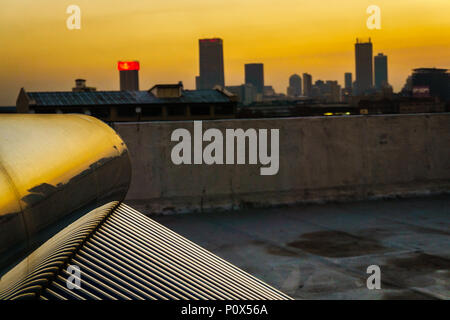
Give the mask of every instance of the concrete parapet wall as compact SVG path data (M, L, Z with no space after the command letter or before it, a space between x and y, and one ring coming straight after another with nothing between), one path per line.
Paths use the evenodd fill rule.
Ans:
M136 205L146 212L171 212L200 211L216 208L238 208L248 206L266 206L317 201L356 200L377 197L400 196L415 194L444 192L450 190L450 113L434 114L395 115L269 119L247 119L203 121L203 129L216 128L225 133L226 128L280 129L279 172L273 176L260 176L260 165L174 165L171 160L171 151L176 142L171 142L171 135L174 129L185 128L193 134L193 122L169 122L115 123L114 127L126 143L130 151L133 171L131 187L127 197L127 203Z

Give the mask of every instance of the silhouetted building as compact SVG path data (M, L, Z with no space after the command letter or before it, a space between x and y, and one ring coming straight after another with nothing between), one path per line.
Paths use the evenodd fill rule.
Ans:
M241 84L243 85L235 86L226 86L225 89L234 95L237 96L238 102L245 105L249 105L257 100L257 92L255 87L251 84Z
M96 91L96 88L92 87L87 87L86 84L86 80L84 79L76 79L75 82L75 87L73 88L72 89L73 92L89 92Z
M325 101L328 103L337 103L341 101L341 87L338 83L338 81L326 81L325 86Z
M307 73L303 73L303 95L307 97L312 97L312 77L311 75Z
M324 103L339 103L341 100L341 86L335 81L328 80L325 82L321 80L317 80L312 88L312 97L315 99Z
M287 90L287 95L291 97L298 97L302 95L302 80L300 76L296 74L293 74L289 79L289 86Z
M245 84L252 84L256 89L258 94L263 94L264 90L264 68L263 64L259 63L253 63L251 64L245 64Z
M445 112L445 102L437 102L435 98L430 97L417 99L412 97L395 97L393 98L371 99L365 98L359 101L357 108L359 110L358 114L399 114L422 113L434 113Z
M216 38L212 39L199 39L199 59L200 73L196 81L196 89L212 89L216 86L224 87L225 83L224 78L224 69L223 46L223 39Z
M139 91L139 75L140 65L138 61L118 61L118 68L120 75L120 91Z
M369 38L368 42L361 42L358 38L355 47L355 62L356 86L355 91L356 95L361 95L366 93L372 89L373 85L373 47L370 38Z
M450 75L447 71L447 69L429 68L418 68L413 70L412 78L411 80L412 90L419 88L423 90L428 87L429 91L429 95L433 97L438 97L442 101L450 102Z
M311 97L315 98L316 99L323 99L324 96L326 91L325 86L325 82L321 80L316 80L311 90Z
M375 80L375 86L377 90L381 90L383 87L388 85L388 67L387 56L386 56L381 53L380 53L374 58Z
M200 76L196 76L195 81L196 88L197 90L200 89L201 85L200 78Z
M163 84L157 85L146 91L125 91L63 92L27 92L22 88L17 99L17 113L34 113L41 114L64 113L77 113L91 115L107 122L122 121L183 120L222 119L235 118L237 104L236 97L223 90L216 89L202 90L184 90L181 82L177 84Z
M352 73L348 72L344 74L345 82L345 86L341 91L341 101L348 103L350 102L350 99L353 93L353 84Z
M275 88L274 90L273 86L264 86L264 92L263 90L264 96L269 96L267 97L274 96L276 95Z
M348 72L344 74L345 78L345 89L352 89L353 82L352 77L352 73Z
M412 82L412 75L408 76L402 89L400 93L403 96L411 96L412 92L412 87L413 89Z

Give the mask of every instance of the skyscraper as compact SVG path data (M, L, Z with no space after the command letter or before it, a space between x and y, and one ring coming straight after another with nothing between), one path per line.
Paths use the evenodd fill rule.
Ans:
M349 102L349 98L353 95L353 84L352 73L348 72L344 74L345 80L345 87L341 90L342 100L343 101L348 103Z
M225 83L224 78L224 70L223 47L223 43L222 39L218 38L211 39L199 39L199 58L200 72L199 76L196 80L197 89L213 89L216 85L224 87Z
M381 90L384 86L388 84L388 73L387 56L386 56L381 53L380 53L374 58L375 80L375 86L377 90Z
M345 89L352 89L352 84L353 82L352 77L352 73L348 72L346 73L345 74Z
M368 42L362 42L358 38L355 47L356 86L355 90L357 95L360 95L366 93L373 88L373 48L370 37Z
M288 96L295 97L301 96L302 94L302 80L300 76L296 74L293 74L289 79L289 86L287 90L287 92Z
M120 91L139 91L139 73L140 65L138 61L118 61L118 68L120 75Z
M312 95L312 77L311 75L307 73L303 73L303 95L307 97L311 97Z
M264 67L262 63L253 63L251 64L245 64L245 84L249 84L253 85L256 89L257 93L263 94L264 88Z

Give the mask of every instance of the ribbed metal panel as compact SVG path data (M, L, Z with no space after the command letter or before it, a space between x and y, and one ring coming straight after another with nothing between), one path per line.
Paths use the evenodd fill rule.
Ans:
M54 236L1 278L0 285L0 300L31 299L38 297L44 288L52 282L65 267L70 259L82 245L83 243L106 218L111 211L118 205L118 202L111 202L92 211L69 226Z
M62 253L69 243L76 242L79 237L84 237L81 244L73 246L70 254L62 267L40 284L41 287L34 296L44 300L59 299L96 299L129 300L183 299L202 300L206 299L223 300L248 299L291 299L289 297L215 255L168 229L128 206L122 204L113 210L87 235L80 230L66 239L61 247ZM77 265L81 270L81 288L69 290L66 285L69 275L67 268L71 265ZM47 258L39 270L44 270L53 260ZM25 294L34 291L29 288L27 292L9 298L23 298ZM56 254L54 259L61 261L60 256Z

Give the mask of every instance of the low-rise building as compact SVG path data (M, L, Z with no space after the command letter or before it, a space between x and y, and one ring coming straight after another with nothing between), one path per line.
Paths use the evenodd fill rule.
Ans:
M426 98L396 97L391 98L373 99L364 99L359 101L358 105L359 113L362 114L398 114L421 113L435 113L446 112L446 105L435 98Z
M182 83L177 84L157 85L146 91L101 91L59 92L28 92L22 88L17 99L17 113L78 113L91 115L107 122L124 121L185 120L227 119L236 117L237 102L235 96L224 90L217 89L199 90L184 90Z

